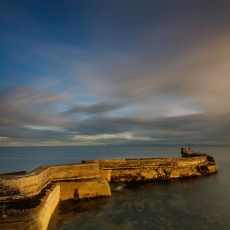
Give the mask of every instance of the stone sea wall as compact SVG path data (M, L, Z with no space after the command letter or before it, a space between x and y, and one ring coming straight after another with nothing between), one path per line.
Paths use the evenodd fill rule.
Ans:
M64 200L73 199L77 200L111 195L110 187L107 180L99 175L99 167L97 163L88 164L76 164L66 165L46 166L42 166L28 173L21 173L0 175L0 229L19 230L46 230L51 216L59 201Z
M0 229L16 230L46 230L51 216L59 201L64 200L73 199L78 200L111 195L110 187L108 182L119 181L125 181L129 182L134 181L166 180L185 177L207 175L217 171L217 167L214 158L205 154L205 156L180 158L157 158L135 159L123 159L93 160L83 161L82 164L57 165L53 166L42 166L28 173L22 172L0 175Z
M196 176L207 175L213 173L217 171L217 167L213 158L207 155L203 156L187 158L159 158L137 159L120 159L98 160L89 160L81 162L83 163L99 163L99 174L110 182L125 181L140 181L161 180L165 180L169 179Z
M0 176L0 184L3 186L8 187L14 190L15 194L10 193L8 198L7 189L5 196L0 196L0 200L3 199L13 199L11 198L17 199L34 196L40 193L42 189L52 182L56 181L75 180L79 180L92 178L99 177L99 171L98 164L94 163L92 164L86 164L88 165L80 164L61 165L51 166L42 166L28 173L21 175L4 175Z
M32 198L24 199L19 201L5 202L4 205L4 210L1 206L0 225L0 229L9 230L46 230L48 226L51 217L56 207L59 202L60 192L60 187L61 186L57 185L50 186L39 195Z

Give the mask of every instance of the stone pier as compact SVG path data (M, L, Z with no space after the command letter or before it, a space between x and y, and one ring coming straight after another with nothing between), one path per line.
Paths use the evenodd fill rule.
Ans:
M197 157L177 158L157 158L135 159L120 159L98 160L86 160L81 163L95 163L99 164L99 174L110 182L127 181L125 182L138 181L166 180L178 178L207 175L213 173L217 172L217 167L215 162L213 158L207 155Z
M46 230L51 216L57 205L60 200L75 199L73 200L86 199L111 195L110 187L108 182L127 181L125 182L140 181L167 180L171 179L196 176L208 175L217 171L217 167L214 158L206 154L202 154L194 157L187 156L182 158L159 158L125 159L91 160L86 160L79 164L75 164L48 166L42 166L28 173L24 172L5 174L0 175L0 229L9 230Z
M42 166L28 173L24 172L20 173L0 175L0 229L9 230L46 230L51 216L53 212L60 200L76 199L75 200L92 198L106 196L111 196L111 191L107 180L99 175L99 166L95 163L91 164L77 164L48 166Z

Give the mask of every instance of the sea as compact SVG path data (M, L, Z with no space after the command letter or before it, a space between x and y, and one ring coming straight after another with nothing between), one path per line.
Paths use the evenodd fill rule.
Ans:
M78 201L63 201L59 203L52 216L47 230L143 230L147 229L160 230L198 230L202 229L217 230L230 230L230 146L191 146L196 150L214 156L218 167L218 172L207 176L178 179L167 181L138 182L132 183L111 183L112 196L94 199ZM42 165L50 165L80 163L82 160L95 159L133 158L166 157L180 157L180 148L184 146L79 146L75 147L0 147L0 173L5 173L21 171L30 171Z

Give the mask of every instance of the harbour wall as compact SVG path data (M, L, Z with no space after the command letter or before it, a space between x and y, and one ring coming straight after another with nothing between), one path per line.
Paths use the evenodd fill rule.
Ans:
M0 175L0 229L9 230L46 230L51 216L59 201L71 199L77 200L82 199L86 199L111 195L110 187L107 180L99 175L99 166L95 163L89 164L76 164L66 165L46 166L42 166L28 173L21 173Z
M80 164L60 165L50 166L42 166L28 173L24 172L11 174L0 175L0 229L9 229L26 230L30 229L43 230L47 228L50 218L59 201L63 200L74 199L76 200L111 195L110 187L108 182L121 181L125 181L129 182L134 181L169 180L168 179L207 175L217 171L217 167L213 157L206 155L205 156L181 158L163 158L129 159L88 160L84 161Z
M4 187L8 187L16 192L13 194L11 193L7 194L7 189L5 196L0 197L0 199L17 199L34 196L40 193L42 189L52 182L63 181L69 180L70 181L76 180L77 181L85 179L85 180L89 179L93 179L99 177L99 171L98 164L94 163L89 164L76 164L64 165L46 166L42 166L28 173L21 175L4 175L0 176L0 184Z
M213 173L217 171L217 167L213 157L207 155L203 156L187 158L159 158L137 159L120 159L98 160L86 160L81 163L99 163L99 174L110 182L127 181L141 181L160 180L164 180L178 178L197 176L207 175Z

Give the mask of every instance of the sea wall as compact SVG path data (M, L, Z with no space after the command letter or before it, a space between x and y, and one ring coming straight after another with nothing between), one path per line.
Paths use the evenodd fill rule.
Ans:
M96 178L91 178L76 180L58 181L57 183L60 187L60 200L67 200L72 199L77 200L82 199L86 199L98 197L107 196L111 196L111 191L108 182L105 178L101 177L94 177Z
M161 180L165 180L177 178L206 175L216 172L217 168L214 159L211 157L207 155L203 156L188 158L159 158L137 159L120 159L98 160L86 160L81 163L99 163L99 174L110 182L125 181L140 181Z
M9 230L46 230L48 226L51 217L56 207L59 202L60 194L60 185L53 185L48 188L42 192L39 196L31 198L24 199L19 201L15 201L4 203L4 210L1 210L0 221L0 229Z
M44 230L47 228L50 218L59 201L63 200L74 199L76 200L104 196L111 196L111 191L107 180L99 175L99 165L96 163L91 163L89 164L76 164L66 165L46 166L42 166L28 173L20 173L0 175L0 229L19 230L29 230L27 229Z
M2 187L9 188L8 191L6 188L4 196L0 196L0 200L15 199L19 199L27 197L31 197L40 193L46 186L52 182L69 181L74 181L72 180L79 181L93 179L97 180L99 176L99 168L97 163L91 163L89 164L76 164L64 165L46 166L42 166L28 173L21 175L4 175L0 176L0 184ZM64 183L59 183L63 186L64 186Z
M76 200L104 196L111 196L111 191L108 182L119 181L139 181L162 180L166 180L185 177L207 175L217 171L217 167L214 158L205 154L205 156L180 158L160 158L126 159L92 160L83 161L82 164L56 165L54 166L42 166L28 173L22 172L0 175L0 229L17 230L46 230L51 216L59 201L63 200L74 199Z

